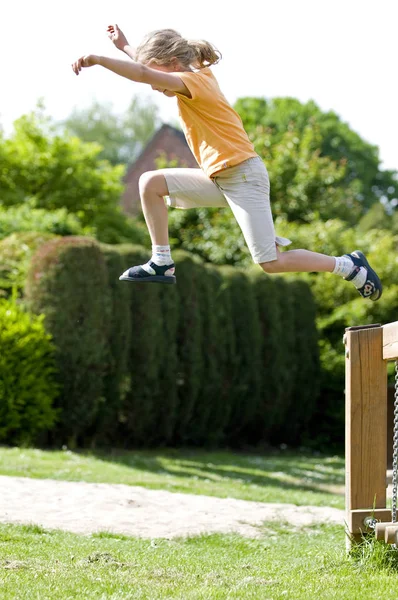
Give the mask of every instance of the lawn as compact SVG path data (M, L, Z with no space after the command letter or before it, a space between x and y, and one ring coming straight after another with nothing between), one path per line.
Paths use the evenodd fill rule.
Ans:
M343 526L322 525L300 528L283 523L264 523L259 538L251 539L236 535L216 534L177 539L139 539L108 533L81 535L45 529L37 525L0 525L0 598L7 600L88 600L155 599L206 600L218 599L305 600L367 600L371 598L396 599L398 579L398 553L394 548L366 541L353 556L346 556ZM180 450L91 452L51 451L0 447L0 474L65 480L139 485L149 488L268 502L279 502L344 508L344 460L340 457L287 452L283 449L264 454Z
M354 558L345 556L344 529L338 526L318 526L294 532L288 525L264 524L264 534L258 539L249 539L234 535L213 535L171 540L143 540L108 534L82 536L56 531L48 531L36 526L0 525L0 597L9 600L65 600L76 599L115 600L140 599L153 600L169 598L184 600L240 599L283 600L364 600L373 599L395 600L397 595L397 552L388 547L380 546L372 554L367 547Z
M16 476L102 483L119 483L178 492L215 496L223 498L227 497L264 502L289 503L300 505L327 506L344 509L344 458L336 456L324 456L305 453L292 454L284 450L263 454L200 451L188 450L116 451L105 453L97 452L47 451L32 449L0 448L0 475L12 475Z

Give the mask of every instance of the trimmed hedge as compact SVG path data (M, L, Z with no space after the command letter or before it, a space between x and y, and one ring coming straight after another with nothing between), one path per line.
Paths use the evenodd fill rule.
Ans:
M33 312L45 314L45 323L54 340L61 393L55 405L60 411L60 419L47 441L54 444L109 445L128 447L163 445L228 445L241 448L260 444L299 443L315 408L319 378L318 344L312 295L306 283L292 279L266 276L257 268L244 271L230 267L214 267L183 251L174 252L178 282L177 286L142 285L119 282L119 274L133 264L140 264L149 257L142 247L129 245L103 246L88 238L69 237L51 240L40 247L32 259L24 299Z
M107 339L108 353L107 368L103 378L103 392L99 402L97 414L88 435L92 439L93 443L102 444L112 443L117 437L120 418L124 399L131 386L131 377L129 373L129 365L132 329L131 324L131 313L130 309L131 299L131 289L127 286L121 286L118 277L124 269L123 258L120 252L116 251L114 246L102 244L101 249L104 258L108 276L109 300L110 305L108 313L107 328L108 335Z
M56 357L57 361L58 379L61 386L61 393L56 405L61 409L59 422L53 437L57 442L67 443L71 446L84 442L87 431L92 425L98 412L104 388L104 378L108 370L110 347L108 343L109 337L110 297L106 267L99 245L91 239L72 236L53 240L43 245L34 256L32 260L25 291L27 304L32 312L45 315L45 325L52 336L57 349Z
M203 337L201 310L201 287L204 282L200 280L205 274L201 261L189 253L182 251L176 251L173 256L178 274L178 283L177 287L179 311L181 316L178 320L176 335L177 345L177 370L178 402L176 410L176 418L174 440L175 444L190 443L189 434L204 376Z
M229 317L234 348L231 358L230 385L227 401L229 405L229 417L226 429L226 436L230 443L237 445L244 443L250 444L252 440L251 432L260 399L261 378L262 378L260 350L261 346L260 326L258 308L252 283L246 273L232 267L220 267L224 282L219 302L223 302L224 296L228 295L231 299Z

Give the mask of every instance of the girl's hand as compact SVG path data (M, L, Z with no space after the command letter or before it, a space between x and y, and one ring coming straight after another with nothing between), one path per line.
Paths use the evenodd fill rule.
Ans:
M80 72L82 68L90 67L94 65L99 64L99 57L95 55L86 55L82 57L81 57L76 61L72 64L72 69L77 76Z
M118 50L124 51L125 46L129 46L127 39L124 34L119 28L117 24L107 26L107 30L108 36L116 47Z

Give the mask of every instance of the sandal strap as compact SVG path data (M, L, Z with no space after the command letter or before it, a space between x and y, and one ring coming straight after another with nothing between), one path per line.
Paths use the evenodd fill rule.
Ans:
M128 272L129 277L140 278L146 278L152 275L147 271L140 265L136 266L130 268ZM174 263L168 265L160 266L153 262L149 260L148 264L155 272L156 276L164 276L166 271L174 267Z
M355 266L351 274L345 278L346 281L350 281L356 277L360 270L360 268L359 266Z
M151 268L155 271L157 275L164 275L166 271L170 269L175 267L174 263L172 263L168 265L164 265L160 266L155 263L151 261L147 262Z

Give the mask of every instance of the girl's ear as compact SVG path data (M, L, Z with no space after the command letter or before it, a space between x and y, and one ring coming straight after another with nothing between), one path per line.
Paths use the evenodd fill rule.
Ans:
M174 71L181 71L181 65L177 58L175 57L173 57L170 63Z

